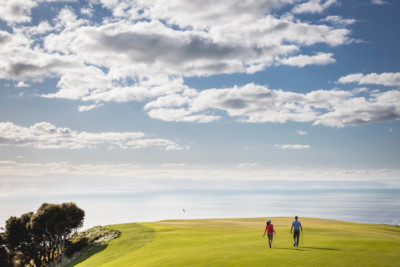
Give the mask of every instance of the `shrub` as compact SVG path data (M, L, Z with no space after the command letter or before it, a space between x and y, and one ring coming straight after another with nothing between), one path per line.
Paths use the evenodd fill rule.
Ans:
M87 237L83 237L81 238L77 238L72 241L68 241L66 247L66 255L67 257L71 257L76 253L88 247L89 245L89 240Z

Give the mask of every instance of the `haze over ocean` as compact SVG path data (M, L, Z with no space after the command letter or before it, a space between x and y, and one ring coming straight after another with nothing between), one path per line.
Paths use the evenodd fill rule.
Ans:
M323 218L355 222L394 224L400 224L400 189L311 189L307 190L273 189L245 190L235 189L219 190L186 190L143 192L101 192L79 193L50 193L37 195L30 193L18 194L10 196L4 195L0 196L1 203L0 214L1 226L10 215L18 216L30 210L34 211L45 201L52 203L57 203L73 201L86 211L86 215L84 228L99 225L134 222L146 222L170 219L232 218L259 217L293 216Z

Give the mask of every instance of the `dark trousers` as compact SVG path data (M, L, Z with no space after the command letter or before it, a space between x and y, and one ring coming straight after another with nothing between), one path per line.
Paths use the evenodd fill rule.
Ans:
M295 243L296 243L297 246L299 244L300 230L294 230L293 238Z

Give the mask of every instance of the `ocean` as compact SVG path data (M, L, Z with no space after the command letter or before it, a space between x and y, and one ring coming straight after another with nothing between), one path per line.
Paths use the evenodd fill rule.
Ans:
M10 216L19 216L25 212L36 211L43 202L51 203L74 202L85 211L85 223L83 229L98 225L105 225L132 222L147 222L171 219L224 218L263 217L290 216L326 218L352 222L387 224L400 224L400 189L337 189L333 190L325 189L242 189L203 189L195 190L169 190L138 192L133 191L93 192L43 192L39 193L29 192L0 192L0 226L3 227Z

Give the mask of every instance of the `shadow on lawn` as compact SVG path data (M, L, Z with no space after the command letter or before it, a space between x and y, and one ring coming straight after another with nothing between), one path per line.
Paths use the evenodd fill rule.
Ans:
M330 248L313 247L302 247L308 249L324 250L338 251L340 251L340 249Z
M127 233L122 232L120 237L127 235L128 238L125 238L124 246L128 246L129 248L121 249L120 253L115 253L111 256L107 257L107 263L115 259L133 251L137 250L142 247L148 243L152 242L156 234L155 230L149 227L136 223L132 223L128 229L127 228ZM83 262L87 260L96 254L106 249L108 245L108 243L104 244L100 244L90 247L83 251L81 255L76 258L71 262L64 267L71 267ZM128 242L125 241L128 240Z
M108 244L100 244L98 245L92 246L83 251L81 255L70 262L65 266L67 267L71 267L83 262L84 261L88 259L94 255L106 249L107 245Z

